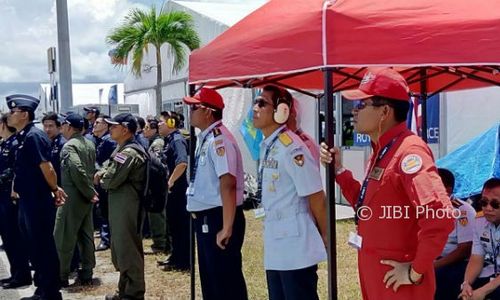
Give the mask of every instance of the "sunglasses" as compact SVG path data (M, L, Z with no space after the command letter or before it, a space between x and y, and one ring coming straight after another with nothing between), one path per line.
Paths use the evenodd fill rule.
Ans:
M489 201L485 199L481 199L479 202L479 205L480 203L481 207L485 207L489 205L488 204L494 209L499 209L500 207L500 203L496 200Z
M364 101L356 101L353 106L354 109L361 110L367 107L368 106L379 107L384 105L386 104L380 104L368 103Z
M212 108L199 104L193 104L189 107L191 107L191 111L195 111L201 108L206 109L213 110L211 111L215 111L217 110Z
M254 105L256 105L260 108L262 108L266 106L267 105L272 105L271 103L267 102L264 98L260 97L256 97L258 98L254 99Z

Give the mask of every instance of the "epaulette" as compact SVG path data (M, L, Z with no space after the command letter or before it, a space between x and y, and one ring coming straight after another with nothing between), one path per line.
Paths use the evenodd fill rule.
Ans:
M483 211L480 211L476 213L476 218L479 218L484 216L484 215Z
M217 127L215 127L212 131L212 132L214 136L215 137L216 137L222 134L221 130Z
M455 199L451 199L451 201L452 205L456 208L458 208L464 204L459 201Z
M289 133L285 132L279 135L279 141L286 147L287 147L292 144L293 140L292 139L288 134Z

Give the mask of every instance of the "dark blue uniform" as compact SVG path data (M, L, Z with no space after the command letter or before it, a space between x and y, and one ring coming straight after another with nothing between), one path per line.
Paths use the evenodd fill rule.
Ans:
M60 153L62 149L62 148L66 142L66 139L61 135L63 134L60 134L56 136L52 142L51 147L51 158L50 160L55 170L57 175L58 184L59 186L61 181L60 160Z
M149 147L149 140L146 138L144 136L142 132L138 132L140 133L136 133L135 136L136 141L147 151Z
M101 212L100 233L101 240L100 244L104 244L102 246L110 247L110 240L111 236L109 228L108 211L108 195L107 191L98 186L95 187L99 195L99 201L97 205ZM102 168L105 161L109 159L116 147L116 142L112 140L109 133L105 133L101 138L95 137L96 145L96 161L98 169Z
M33 123L29 123L26 127L17 134L19 146L16 155L15 168L14 191L19 194L19 222L21 233L28 244L30 260L35 270L35 283L38 295L45 299L57 300L62 298L60 293L59 262L53 235L55 220L56 209L50 188L45 179L40 167L40 163L50 161L51 155L50 149L51 143L46 134L41 130L35 127Z
M170 191L167 202L166 209L168 227L170 231L172 240L172 254L169 261L175 267L179 269L189 269L190 264L189 259L189 226L190 216L186 209L186 191L188 183L185 171L176 181ZM179 163L188 163L187 144L186 140L177 129L165 138L165 147L162 156L162 160L167 166L170 174L172 174L175 168Z
M15 154L18 144L15 134L1 143L0 150L0 234L2 238L6 254L10 265L11 283L18 282L27 283L31 283L31 274L29 268L29 263L27 251L27 247L23 243L20 237L18 222L18 207L11 199L12 182L14 175L14 168Z

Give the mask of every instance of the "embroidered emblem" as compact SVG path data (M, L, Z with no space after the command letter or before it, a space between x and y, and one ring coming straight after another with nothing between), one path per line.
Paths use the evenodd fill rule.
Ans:
M302 167L304 164L304 156L301 154L294 156L294 160L295 164L299 166L300 167Z
M422 160L422 159L419 155L415 154L409 154L402 160L401 164L401 168L404 173L409 174L413 174L419 171L423 165Z
M216 151L217 155L220 156L224 156L225 152L225 148L223 146L216 149Z
M114 158L115 161L122 164L127 160L128 156L125 154L121 153L117 153Z
M460 224L461 225L465 227L468 223L468 219L465 217L460 217L462 218L458 218L460 219L458 220Z
M384 168L376 167L375 166L371 172L370 171L369 178L372 179L379 181L382 177L383 174L385 170Z

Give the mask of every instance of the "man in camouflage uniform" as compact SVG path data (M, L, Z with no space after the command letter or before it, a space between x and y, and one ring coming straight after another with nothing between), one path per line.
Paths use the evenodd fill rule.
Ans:
M95 259L93 235L92 208L93 204L99 200L93 185L93 176L95 172L95 148L93 142L84 138L82 134L84 122L83 116L77 114L70 114L64 120L62 126L62 133L68 141L63 147L61 154L61 183L69 197L64 206L59 207L57 211L54 235L60 262L60 271L61 285L64 287L69 285L70 266L76 244L78 246L81 256L82 269L80 270L75 284L88 285L92 284L92 276L95 265Z
M133 137L137 129L136 119L130 113L122 113L113 118L104 120L110 125L111 138L117 142L118 146L103 169L96 173L94 183L99 182L103 188L107 189L109 193L109 219L112 237L111 244L111 251L113 264L120 273L117 294L106 296L106 300L133 299L144 299L145 288L144 273L144 259L141 232L142 217L143 213L140 198L145 182L146 158L132 145L137 143Z

